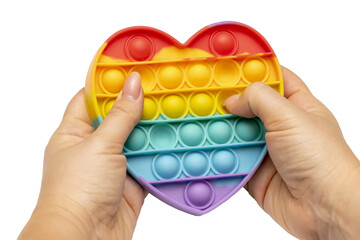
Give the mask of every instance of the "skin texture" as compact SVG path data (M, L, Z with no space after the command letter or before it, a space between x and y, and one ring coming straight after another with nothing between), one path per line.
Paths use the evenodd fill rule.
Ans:
M131 239L146 193L131 177L126 174L126 157L121 155L123 146L128 136L141 117L143 105L143 95L139 73L132 73L126 82L122 94L118 98L106 118L98 129L94 131L86 109L84 91L80 90L69 103L60 126L53 135L45 151L43 178L41 190L38 203L30 220L18 239Z
M280 95L270 87L262 83L253 83L240 95L235 95L225 100L224 105L231 113L246 117L260 117L268 131L265 136L269 152L258 170L248 183L246 187L250 194L267 213L289 233L301 239L355 239L360 236L359 228L360 222L360 194L352 189L357 189L360 183L360 164L345 142L340 129L334 117L328 109L312 95L301 79L287 69L283 68L285 96ZM62 122L50 140L45 153L42 187L37 205L31 218L20 235L18 239L131 239L146 193L132 178L126 175L126 158L121 153L126 139L141 116L143 104L143 94L138 73L132 73L126 81L123 90L106 118L96 131L92 128L86 109L83 89L69 103Z
M354 197L351 188L356 189L360 181L359 162L349 148L344 139L337 121L328 109L313 96L302 80L288 69L282 68L285 91L284 98L264 83L258 82L251 85L240 95L236 95L227 99L224 104L231 113L246 117L260 117L267 130L265 137L268 148L268 153L259 169L247 184L247 190L264 210L289 233L301 239L337 239L346 237L353 238L360 236L360 232L353 232L341 229L344 221L343 216L349 216L343 205L348 199ZM356 224L360 224L359 217L349 220L353 230L358 229ZM336 209L339 205L343 209ZM359 204L360 198L356 196Z

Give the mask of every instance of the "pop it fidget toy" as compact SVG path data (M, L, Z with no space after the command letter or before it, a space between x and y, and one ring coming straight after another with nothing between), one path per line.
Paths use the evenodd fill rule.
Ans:
M234 22L222 22L207 26L196 33L183 45L169 35L157 29L146 27L132 27L121 30L110 37L98 51L90 67L85 89L87 107L94 127L98 127L109 111L122 88L126 78L132 71L140 72L144 95L144 108L141 120L127 139L123 153L127 158L127 168L129 173L149 192L171 206L194 215L201 215L214 209L233 195L247 182L257 169L267 151L264 136L266 131L261 121L256 118L251 119L243 118L229 114L222 104L227 97L240 93L252 82L262 81L283 95L283 84L280 66L274 52L268 43L258 32L246 25Z

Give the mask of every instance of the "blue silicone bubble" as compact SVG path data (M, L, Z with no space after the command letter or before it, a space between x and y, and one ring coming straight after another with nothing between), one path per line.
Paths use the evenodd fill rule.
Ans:
M212 170L220 174L228 174L233 173L237 170L238 166L238 161L236 153L230 149L223 149L221 150L217 150L213 152L212 153L210 157L211 158Z
M133 151L138 151L146 148L148 144L148 139L147 135L145 131L142 127L135 127L134 129L129 136L124 146L126 150Z
M210 149L194 150L192 151L187 148L185 153L181 153L174 151L170 153L170 151L163 151L161 154L175 154L180 160L180 164L182 167L182 172L174 181L178 180L181 181L187 178L194 178L205 179L209 177L220 175L226 178L226 174L221 173L215 169L220 169L220 164L216 162L212 156L214 153L214 149ZM215 158L225 165L235 165L234 171L228 170L232 174L243 174L251 171L263 159L258 157L266 153L266 149L263 148L265 144L251 144L251 145L244 147L227 149L229 148L217 149L220 150L229 150L236 154L236 160L238 163L231 162L235 157L231 154L221 154L221 152L215 155ZM136 178L140 176L150 182L157 181L162 178L157 174L156 176L153 169L154 162L153 161L155 157L159 155L159 154L139 155L135 153L129 153L127 156L127 162L130 169L136 168L140 170L136 173L139 175L134 175ZM192 176L186 171L192 166L184 166L189 163L184 163L184 155L189 154L194 152L204 154L209 158L210 168L204 176ZM200 164L199 168L193 168L196 169L205 169L204 164ZM229 164L226 164L226 156L230 156ZM224 168L230 169L233 167L229 166ZM222 172L226 172L224 169ZM230 176L231 179L233 176Z
M210 141L211 141L216 144L224 144L230 142L233 138L234 135L233 130L230 123L226 120L218 120L214 121L210 121L207 126L207 133Z
M157 178L162 179L172 179L176 178L180 175L181 171L181 167L180 160L175 154L158 154L153 160L152 168L154 173Z
M196 146L201 145L204 143L205 139L205 133L204 129L201 124L195 122L191 122L189 123L183 123L179 126L178 130L179 138L182 143L187 146Z
M260 138L261 134L261 127L260 127L258 122L254 119L250 119L242 118L243 119L239 119L235 124L235 131L237 136L240 140L247 141L252 141L257 140Z
M199 176L206 176L210 169L210 163L208 158L205 153L201 152L188 152L183 155L183 165L184 171L187 175L196 177Z

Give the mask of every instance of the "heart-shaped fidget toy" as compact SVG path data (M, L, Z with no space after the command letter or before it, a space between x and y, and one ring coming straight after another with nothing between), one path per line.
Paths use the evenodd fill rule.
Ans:
M117 32L106 41L97 53L90 67L85 89L87 107L94 127L98 127L109 111L122 88L126 77L135 70L140 73L145 96L143 114L141 120L127 139L123 153L127 158L127 168L129 173L149 192L166 203L180 210L196 215L201 215L214 209L236 193L252 176L261 162L267 150L264 137L266 131L261 121L257 118L251 119L243 118L229 114L222 106L223 101L231 95L241 93L251 82L262 81L283 95L283 84L280 66L274 52L264 38L252 28L236 22L222 22L207 26L199 31L183 44L162 31L147 27L130 27Z

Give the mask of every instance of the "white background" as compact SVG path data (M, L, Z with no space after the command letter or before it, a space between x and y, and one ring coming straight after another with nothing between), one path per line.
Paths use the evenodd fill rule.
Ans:
M92 57L105 40L116 31L129 26L144 25L159 28L183 42L198 30L211 23L226 20L243 22L257 29L269 42L275 51L281 64L291 69L305 81L315 95L330 108L337 118L348 143L356 155L360 157L360 147L358 137L360 133L359 95L360 81L359 73L360 67L360 16L357 1L215 1L119 1L0 1L0 109L0 239L15 239L29 218L37 200L41 180L43 153L49 138L58 125L68 101L85 84L85 77ZM170 207L151 196L147 197L133 239L159 239L294 239L261 210L245 190L241 190L223 205L205 216L195 217L181 212Z

